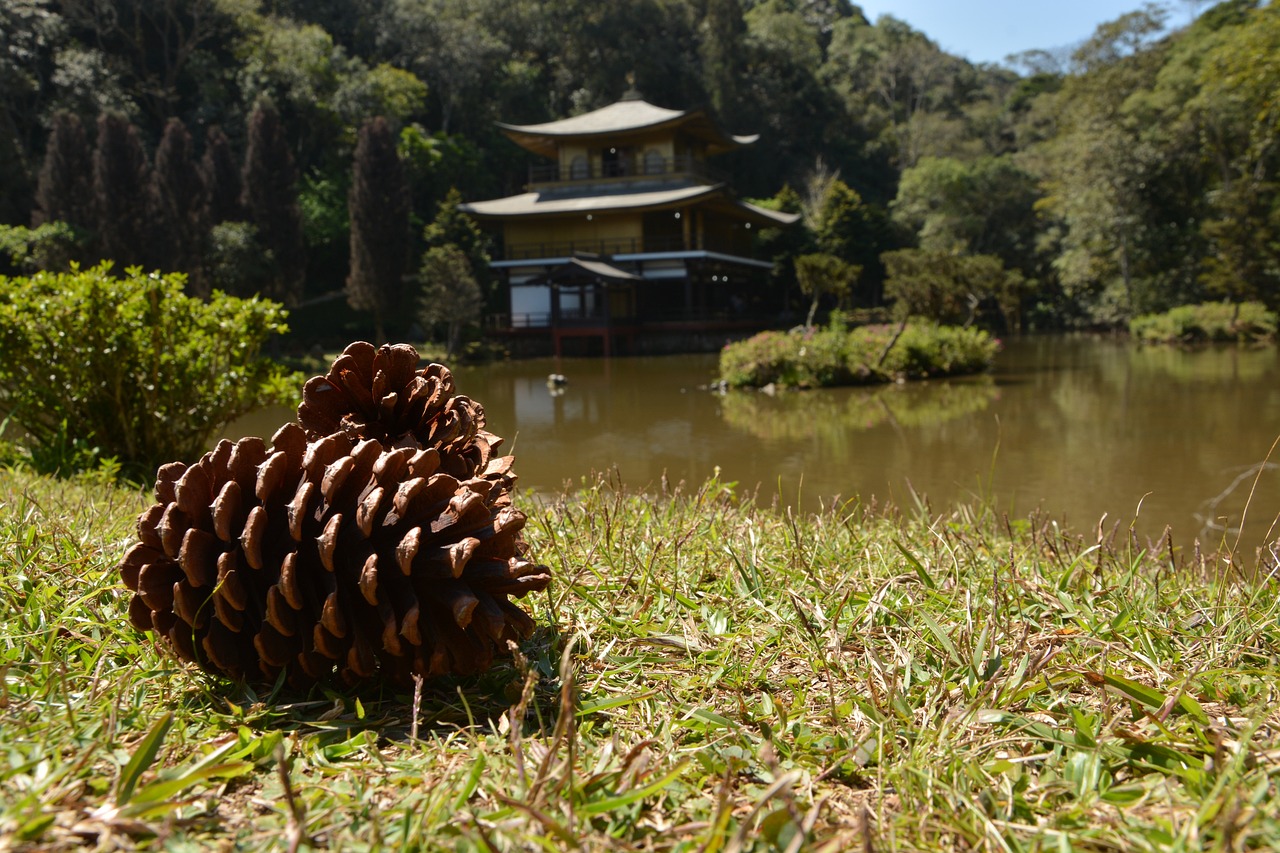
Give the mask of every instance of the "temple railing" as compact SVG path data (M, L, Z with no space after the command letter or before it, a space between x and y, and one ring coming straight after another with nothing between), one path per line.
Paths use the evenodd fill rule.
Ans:
M662 178L680 176L712 183L726 182L726 174L687 154L669 158L645 156L600 162L581 161L566 167L555 164L532 164L529 169L529 184L569 183L628 178Z
M757 254L754 246L744 241L703 240L701 244L688 245L681 235L669 235L634 238L609 238L590 240L578 240L514 243L506 246L502 254L504 260L514 260L569 257L579 254L606 256L704 250L754 259Z
M551 312L518 312L510 314L492 314L487 317L484 324L488 331L544 330L557 327L566 328L601 327L618 324L645 327L668 325L723 323L755 319L757 315L729 309L688 309L673 308L649 313L642 316L613 317L598 311L562 310L558 319L553 318Z

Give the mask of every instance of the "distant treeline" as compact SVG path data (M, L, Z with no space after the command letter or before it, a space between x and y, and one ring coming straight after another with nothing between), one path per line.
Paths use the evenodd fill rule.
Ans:
M192 291L258 292L293 305L346 287L351 303L394 326L404 294L374 295L366 284L410 271L431 245L462 244L483 289L484 247L459 222L438 219L451 187L468 200L517 191L526 179L528 155L496 132L494 120L535 123L602 106L621 96L631 78L648 100L666 107L707 107L729 131L761 133L760 143L723 158L740 193L804 213L807 227L773 237L780 286L796 286L791 258L819 252L845 260L859 275L840 298L867 307L894 296L922 312L973 320L988 305L1011 327L1118 325L1133 316L1210 298L1280 300L1280 6L1248 0L1220 2L1187 24L1189 4L1149 4L1106 25L1069 53L1032 52L1010 58L1008 67L969 64L891 16L872 22L847 0L274 0L14 0L0 4L0 224L66 223L74 237L63 255L187 272ZM387 223L371 215L390 201L408 236L377 242Z

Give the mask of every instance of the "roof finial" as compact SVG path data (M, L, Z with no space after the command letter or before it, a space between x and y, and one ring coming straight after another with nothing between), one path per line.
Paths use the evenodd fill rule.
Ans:
M635 86L636 76L633 69L626 74L627 89L622 96L621 100L643 100L643 96Z

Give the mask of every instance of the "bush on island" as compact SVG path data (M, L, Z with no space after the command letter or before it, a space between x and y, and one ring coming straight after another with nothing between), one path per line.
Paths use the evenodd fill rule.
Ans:
M1129 325L1131 336L1144 343L1257 342L1275 340L1277 326L1277 315L1258 302L1208 302L1195 305L1182 305L1160 314L1148 314L1133 319Z
M981 329L939 325L926 320L914 319L903 328L896 325L868 325L849 330L838 324L817 329L797 329L789 332L767 331L723 348L719 362L721 380L732 387L762 387L772 384L785 387L809 388L971 374L987 370L1001 343Z

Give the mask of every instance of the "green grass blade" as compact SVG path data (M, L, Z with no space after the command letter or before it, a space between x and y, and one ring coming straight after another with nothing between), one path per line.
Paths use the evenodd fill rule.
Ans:
M675 781L688 763L686 759L680 761L669 773L659 779L640 788L634 789L618 796L590 802L581 808L581 813L590 816L606 813L642 800L657 793Z
M900 540L894 538L893 543L899 551L908 561L921 581L929 590L937 590L937 584L922 564L906 547Z
M116 797L116 804L121 807L129 802L142 775L153 763L160 748L173 722L173 713L166 713L143 738L121 772Z

